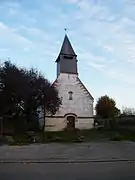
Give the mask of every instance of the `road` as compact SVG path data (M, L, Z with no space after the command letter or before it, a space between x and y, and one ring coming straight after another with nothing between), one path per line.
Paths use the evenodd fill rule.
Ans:
M32 160L40 160L44 161L59 160L99 160L122 159L135 160L135 142L131 142L125 141L127 142L120 141L122 142L91 142L87 143L69 144L52 143L50 144L34 144L27 146L1 146L0 149L0 160L7 161L11 161Z
M0 166L0 180L31 180L29 179L36 180L91 180L102 180L100 179L107 180L134 180L135 178L135 162L112 162L102 163L100 162L96 163L92 162L90 163L35 163L31 164L15 163L1 163Z

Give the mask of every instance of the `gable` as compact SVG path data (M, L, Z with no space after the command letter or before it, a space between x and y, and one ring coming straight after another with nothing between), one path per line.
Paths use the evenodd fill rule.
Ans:
M76 79L77 78L78 83L80 86L81 87L82 87L88 96L94 101L94 99L90 92L89 92L85 86L79 78L77 75ZM57 88L57 83L59 82L58 78L53 82L52 86Z
M81 85L83 89L84 88L85 91L92 100L94 100L93 96L92 96L85 86L79 78L78 76L77 79L79 81L80 87Z
M93 101L94 99L87 89L78 77L78 75L72 74L61 73L55 81L54 80L53 86L56 87L59 93L59 97L62 98L62 106L61 104L59 111L55 114L58 116L64 116L64 115L69 113L73 113L80 117L80 116L87 117L92 117L93 115ZM72 100L69 99L69 92L72 92Z

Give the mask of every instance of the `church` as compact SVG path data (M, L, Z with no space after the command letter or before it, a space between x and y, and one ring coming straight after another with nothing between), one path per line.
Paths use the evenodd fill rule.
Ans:
M57 60L56 58L57 70L57 75L56 79L53 84L54 87L58 89L60 99L62 100L62 104L56 114L54 115L47 114L45 118L45 131L61 131L65 129L74 129L76 128L81 130L85 129L89 129L93 128L94 119L93 116L93 105L94 99L91 94L86 88L79 78L79 76L77 64L77 56L71 44L67 35L65 35L63 43L59 54Z

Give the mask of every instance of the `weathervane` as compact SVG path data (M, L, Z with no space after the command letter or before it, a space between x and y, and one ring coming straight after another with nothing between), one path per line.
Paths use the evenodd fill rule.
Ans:
M65 35L67 31L67 28L63 29L65 30Z

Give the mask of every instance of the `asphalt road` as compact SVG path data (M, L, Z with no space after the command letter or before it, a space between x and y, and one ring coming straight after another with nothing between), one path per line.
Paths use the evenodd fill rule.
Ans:
M135 163L133 162L122 162L100 163L102 162L95 163L90 163L60 163L38 163L32 164L12 163L1 163L0 166L0 180L52 180L102 180L100 179L107 180L135 180Z
M98 160L119 159L122 159L135 160L135 142L131 142L125 141L126 142L120 141L122 142L96 142L68 144L63 143L39 144L34 144L27 146L1 146L0 149L0 160L7 161L12 161L31 160L40 160L44 161L57 160Z

